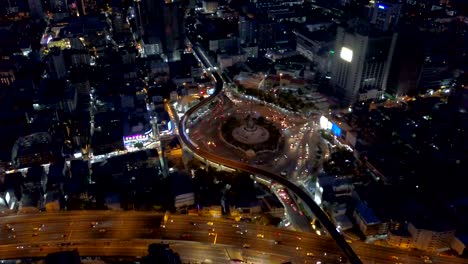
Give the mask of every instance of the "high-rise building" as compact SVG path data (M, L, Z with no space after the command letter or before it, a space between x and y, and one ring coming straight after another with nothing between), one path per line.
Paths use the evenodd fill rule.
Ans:
M120 33L124 31L125 30L124 23L124 16L121 12L117 11L112 14L112 20L113 28L116 33Z
M417 27L405 25L407 26L400 28L392 62L388 86L386 93L390 94L394 96L399 96L409 94L414 94L419 92L418 86L418 82L424 60L424 49L420 47L424 47L424 34Z
M42 5L41 0L28 0L28 3L30 12L30 16L34 19L39 19L44 17L44 13Z
M172 57L174 52L178 49L182 47L183 43L183 18L184 14L182 9L179 3L174 2L164 4L163 9L163 23L164 29L162 38L163 40L163 48L168 57Z
M392 3L384 1L376 1L371 7L370 20L373 25L378 29L384 31L390 30L395 27L398 23L401 15L401 9L402 5L398 3Z
M53 77L59 79L65 77L66 73L66 69L64 57L62 51L58 48L53 48L49 54L48 67L49 65L49 71L52 76Z
M142 35L156 37L160 38L163 48L163 50L169 60L173 60L177 57L176 54L178 49L183 47L184 33L184 25L183 21L184 13L180 2L174 1L166 1L142 0L140 5L139 3L136 8L137 22L142 24L144 31ZM141 5L141 10L138 6Z
M349 104L357 101L380 98L384 93L387 88L388 77L395 44L397 38L397 34L372 29L368 24L362 23L352 23L347 28L339 27L337 31L337 36L335 44L335 50L337 53L332 63L331 82L335 89L336 95L343 100L343 104Z
M257 42L257 27L256 22L255 20L245 16L240 16L239 19L239 34L240 44L252 44Z
M274 47L276 43L276 35L277 23L273 21L267 20L263 20L258 23L258 31L257 40L259 48L262 53L266 52L269 49Z
M50 10L55 13L56 12L62 12L67 11L68 7L67 6L67 1L65 0L50 0L49 2Z

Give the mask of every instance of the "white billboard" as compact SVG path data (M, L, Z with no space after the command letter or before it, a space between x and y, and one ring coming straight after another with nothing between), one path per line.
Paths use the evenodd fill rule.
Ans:
M348 62L351 62L353 57L353 51L350 49L346 47L342 47L340 54L340 58Z

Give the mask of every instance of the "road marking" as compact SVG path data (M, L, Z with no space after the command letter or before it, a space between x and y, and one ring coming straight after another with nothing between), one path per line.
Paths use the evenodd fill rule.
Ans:
M70 241L73 231L73 229L70 229L70 232L69 232L67 241ZM70 225L71 227L73 224L73 222L71 222Z

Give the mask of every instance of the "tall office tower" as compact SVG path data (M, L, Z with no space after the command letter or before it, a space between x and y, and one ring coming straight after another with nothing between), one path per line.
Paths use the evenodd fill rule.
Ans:
M130 23L134 28L136 34L140 39L144 34L144 26L143 22L142 11L141 12L142 5L141 0L134 0L133 2L133 6L130 6L127 11L127 16L130 20Z
M167 0L165 2L161 0L153 1L155 0L142 0L140 12L137 11L137 17L141 11L141 18L137 18L137 21L140 21L144 29L143 35L147 36L158 37L160 38L163 46L163 50L170 61L175 58L176 51L183 46L184 34L184 22L183 24L184 12L181 3L179 2Z
M49 71L53 78L60 79L66 76L66 68L63 54L60 48L54 48L50 51L48 61Z
M125 30L124 23L124 16L120 10L116 10L112 15L112 21L113 29L116 33L120 33L124 31Z
M387 82L395 44L398 34L379 31L372 29L368 24L358 23L353 23L346 28L340 26L337 31L336 46L337 55L332 62L331 82L335 89L336 95L341 98L343 104L351 104L357 101L380 98L384 93L387 87Z
M30 12L30 16L34 19L40 19L44 17L44 13L42 5L41 0L28 0L28 3Z
M274 47L276 44L276 37L277 23L273 21L267 20L262 20L264 21L259 21L258 25L258 29L257 40L260 52L265 52L269 49Z
M169 59L174 58L175 51L183 46L183 31L184 33L183 19L184 13L181 7L180 3L174 2L169 3L165 3L163 6L163 25L164 27L162 36L164 53L165 52Z
M390 30L394 28L398 24L401 14L401 9L402 5L398 3L391 3L383 1L377 1L371 6L370 19L371 23L378 29L384 31Z
M240 16L239 19L239 34L240 44L252 44L257 42L257 28L256 21L248 17L244 16Z
M86 5L84 0L76 0L75 2L76 4L79 16L83 16L87 14Z
M65 0L50 0L49 3L51 11L55 13L56 12L61 12L68 11L67 2L69 1Z
M424 52L424 48L425 37L424 33L419 30L417 26L404 25L405 27L400 28L398 34L398 39L396 43L389 77L387 93L395 96L399 96L418 93L419 88L418 83L425 56Z

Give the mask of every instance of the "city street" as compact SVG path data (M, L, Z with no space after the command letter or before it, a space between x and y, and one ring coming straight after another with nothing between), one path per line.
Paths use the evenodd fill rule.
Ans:
M341 254L334 240L326 236L319 236L312 233L298 232L267 226L263 226L223 219L181 215L167 215L145 212L80 211L75 212L47 213L24 215L5 216L0 221L0 258L43 256L50 252L77 248L82 256L143 256L147 254L147 244L163 241L171 244L173 249L181 255L182 259L189 261L216 263L229 263L229 259L239 259L252 263L280 263L286 261L297 263L313 263L318 260L336 263ZM417 252L384 247L357 242L353 242L352 246L365 263L424 263ZM433 263L468 263L468 261L456 258L433 256Z

